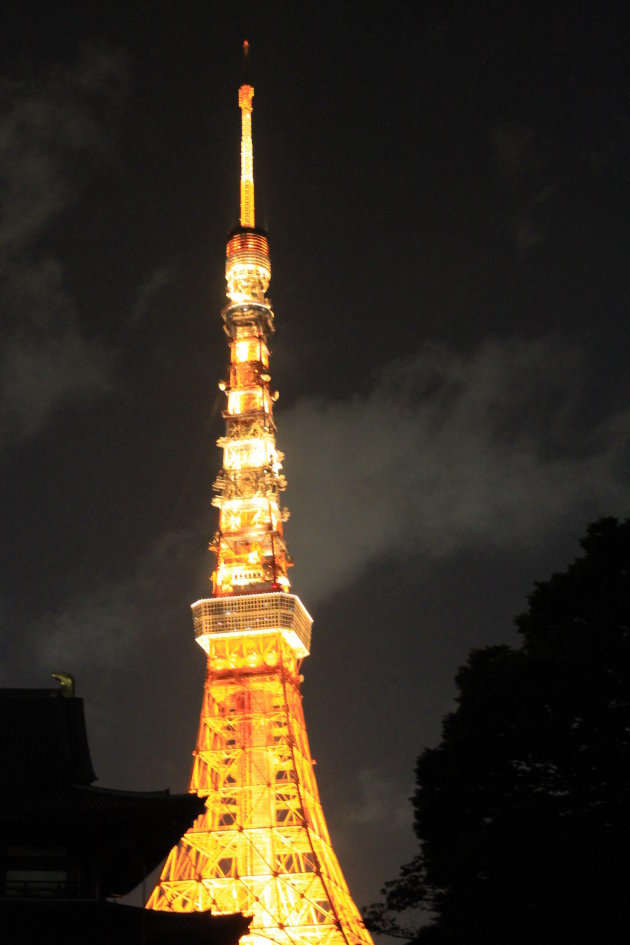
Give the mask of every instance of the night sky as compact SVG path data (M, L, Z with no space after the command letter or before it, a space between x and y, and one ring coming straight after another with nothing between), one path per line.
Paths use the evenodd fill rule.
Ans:
M217 527L210 488L219 466L226 345L221 324L225 235L238 219L240 46L250 40L257 220L270 234L276 336L272 340L272 377L281 394L275 415L286 466L292 587L315 618L312 655L303 665L305 709L320 788L335 847L358 904L368 903L414 849L409 801L416 755L439 739L441 719L453 704L455 672L473 646L517 641L512 617L524 610L531 584L572 561L587 523L604 514L629 516L630 96L626 2L399 2L381 3L54 3L4 4L0 122L1 390L1 685L47 687L51 671L72 671L85 704L98 783L111 788L187 790L205 671L204 654L194 642L189 604L209 592L209 540Z

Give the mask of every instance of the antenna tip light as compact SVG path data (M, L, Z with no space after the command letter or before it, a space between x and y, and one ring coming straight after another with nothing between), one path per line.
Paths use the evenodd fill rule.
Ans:
M243 42L243 84L247 84L248 80L248 71L249 49L249 43L246 38Z

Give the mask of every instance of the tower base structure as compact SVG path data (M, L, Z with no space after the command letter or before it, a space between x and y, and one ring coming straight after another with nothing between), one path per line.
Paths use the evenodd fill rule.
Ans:
M206 798L206 809L171 852L146 907L177 912L209 911L215 914L242 913L253 916L250 933L243 941L255 945L372 945L349 892L330 841L313 770L302 706L300 665L310 643L310 617L297 597L282 592L202 600L192 606L197 638L208 654L208 668L190 790Z

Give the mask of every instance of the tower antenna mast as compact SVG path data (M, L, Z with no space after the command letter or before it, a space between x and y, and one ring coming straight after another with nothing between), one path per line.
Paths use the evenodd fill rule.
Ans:
M241 112L241 173L240 196L240 223L242 227L255 228L255 211L253 165L252 120L254 89L248 82L249 43L246 39L243 43L243 81L239 89L239 105Z

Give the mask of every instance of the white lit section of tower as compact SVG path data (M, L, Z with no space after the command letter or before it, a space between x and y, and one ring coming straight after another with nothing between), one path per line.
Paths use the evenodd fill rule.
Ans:
M253 89L245 80L238 91L242 123L241 150L241 223L228 237L226 256L227 305L222 315L229 346L228 376L219 385L226 395L225 434L217 443L223 451L223 467L215 481L213 502L219 509L219 529L211 546L218 560L212 577L213 596L192 605L195 636L209 658L190 790L206 797L206 810L170 854L146 907L166 911L210 911L218 915L240 912L253 917L248 941L254 945L372 945L332 849L313 770L300 693L302 659L309 655L312 619L291 589L287 573L290 562L281 527L288 514L281 506L280 494L285 487L281 454L276 448L272 405L277 396L270 388L268 340L273 330L273 313L266 293L271 279L267 235L255 226L253 164L251 128Z

